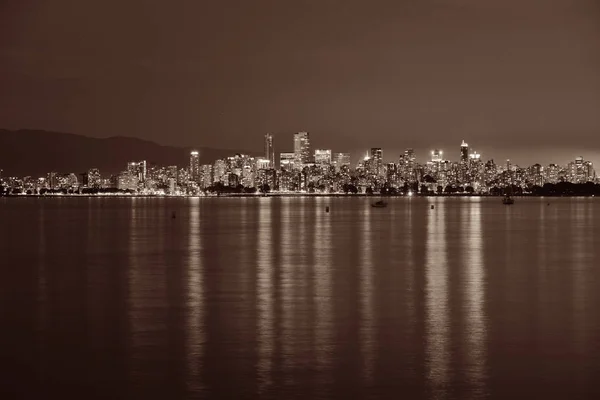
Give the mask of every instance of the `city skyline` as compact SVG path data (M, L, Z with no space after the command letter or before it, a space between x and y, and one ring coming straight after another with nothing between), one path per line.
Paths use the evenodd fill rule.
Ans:
M146 160L129 161L121 173L102 179L101 171L96 166L83 173L49 172L46 177L4 177L0 168L0 185L12 194L35 194L50 190L58 190L79 193L83 190L113 189L145 194L198 195L236 189L240 193L249 193L274 191L280 193L367 193L379 192L383 194L452 194L459 193L489 195L497 194L510 187L525 193L536 194L545 184L574 183L600 183L591 161L577 155L566 166L556 163L521 166L509 159L497 160L485 157L463 139L452 158L452 152L434 148L426 159L418 159L413 148L406 148L395 161L384 162L384 149L372 146L363 157L353 160L349 153L339 152L334 149L316 149L311 146L309 131L295 132L288 138L294 151L276 153L273 134L264 134L264 154L258 157L237 153L209 164L199 164L199 151L191 149L187 166L170 165L166 166L148 164Z

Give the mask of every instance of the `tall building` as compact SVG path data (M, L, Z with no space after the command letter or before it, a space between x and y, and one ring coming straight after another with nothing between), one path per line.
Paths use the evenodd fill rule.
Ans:
M99 171L97 168L93 168L88 171L87 176L87 186L90 188L100 188L101 186L101 176Z
M465 163L467 163L469 159L469 147L467 143L463 140L460 147L460 162Z
M560 167L556 164L551 164L547 165L549 166L545 169L545 180L550 183L555 184L558 182L559 178Z
M331 164L332 160L332 154L331 150L325 149L316 149L314 153L314 159L316 164L324 165L328 165Z
M299 132L294 134L294 147L295 161L296 167L301 168L303 164L311 163L310 144L309 136L308 132Z
M218 182L224 182L226 179L227 169L227 165L226 161L222 159L219 159L214 162L213 171L213 182L217 183Z
M138 182L145 182L147 175L146 161L145 160L137 162L133 161L128 163L127 167L127 171L131 176L135 176L137 178Z
M269 168L275 168L275 157L273 145L273 138L272 134L267 133L266 135L265 133L265 140L264 147L265 157L269 162Z
M200 179L199 183L201 188L205 189L211 186L213 182L213 166L209 164L205 164L207 165L202 165L200 168Z
M199 181L200 174L199 153L200 152L193 150L195 151L191 151L190 156L190 161L189 172L190 180L197 182Z
M408 148L400 157L398 165L399 173L403 180L412 182L416 181L416 170L415 172L416 164L416 158L414 153L414 149Z
M585 161L582 156L577 156L575 161L568 164L568 181L575 183L580 183L593 182L595 178L595 172L593 168L593 164L589 161Z
M383 170L383 164L382 149L380 148L371 148L370 152L371 166L371 173L378 176L382 175L384 171Z
M166 173L167 179L175 179L176 183L178 179L178 169L176 165L171 165L166 168Z

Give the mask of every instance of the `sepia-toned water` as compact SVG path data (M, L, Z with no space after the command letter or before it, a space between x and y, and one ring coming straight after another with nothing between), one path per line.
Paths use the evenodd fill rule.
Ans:
M600 199L517 198L514 206L502 206L500 198L395 198L384 209L371 208L369 198L36 198L0 199L0 398L159 399L600 399Z

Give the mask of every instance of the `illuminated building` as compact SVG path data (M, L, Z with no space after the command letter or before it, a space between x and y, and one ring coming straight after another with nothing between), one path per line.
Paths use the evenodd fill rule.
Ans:
M387 164L386 173L386 181L392 185L393 186L397 186L399 182L398 169L397 165L392 162Z
M296 160L296 154L294 153L280 153L280 168L282 169L289 170L294 169L294 165Z
M176 192L176 179L172 178L168 178L168 193L171 194L175 194Z
M189 179L195 182L198 182L200 173L199 162L199 152L195 150L194 150L190 152L189 169Z
M405 150L404 154L400 155L398 165L398 173L400 177L403 181L410 182L414 182L416 179L416 174L415 170L416 162L416 158L414 153L414 149L410 148Z
M469 159L469 147L467 143L463 140L460 147L460 162L463 163L467 163Z
M568 172L567 178L569 182L576 183L580 183L593 182L595 179L595 172L593 168L593 164L589 161L584 161L583 157L579 156L575 160L574 162L569 163L567 168Z
M55 172L50 172L47 177L47 180L48 188L53 189L54 189L58 188L57 175L59 175Z
M301 174L297 172L290 169L282 169L280 172L278 186L280 191L289 192L296 191L300 189L300 178Z
M144 182L146 179L147 170L146 167L146 161L144 160L142 161L136 162L132 161L127 164L127 170L131 176L137 176L138 182Z
M138 176L133 174L129 171L123 171L117 176L116 183L116 188L120 190L124 190L137 191L139 181Z
M498 168L493 159L486 161L484 168L484 180L487 185L493 185L496 178L498 174Z
M527 181L530 184L538 186L543 186L544 182L543 175L543 167L539 164L534 164L528 168L528 172Z
M294 143L295 165L296 168L302 168L303 165L311 162L310 145L309 135L308 132L299 132L294 134Z
M332 160L332 154L331 150L320 149L316 149L314 153L314 159L316 164L321 165L327 165L331 164Z
M269 159L263 158L258 158L256 161L256 166L258 170L272 169L271 168L271 163Z
M264 153L265 158L269 163L269 164L268 168L275 168L275 155L273 145L273 136L270 134L266 134L265 136L264 151L265 155Z
M427 163L426 172L433 177L437 179L440 171L440 166L443 160L443 151L438 149L431 150L431 161Z
M343 166L347 166L349 167L351 162L350 159L350 154L348 153L334 153L333 158L333 162L337 171L341 170Z
M200 169L200 180L199 182L200 188L205 189L211 186L213 182L213 166L209 164L205 164L207 165L202 165Z
M276 172L274 169L259 169L257 172L255 182L255 187L259 187L263 185L268 185L271 190L277 189Z
M213 167L213 181L214 183L218 182L222 182L226 179L227 167L225 160L219 159L214 162Z
M371 170L370 172L372 175L379 176L383 175L384 171L383 169L383 165L382 148L371 148L370 152L371 166Z
M559 177L560 167L556 164L549 164L547 168L545 170L545 180L549 183L555 184L559 182Z
M86 186L90 188L100 188L101 184L101 176L99 170L96 168L92 168L88 170L87 175L87 181Z

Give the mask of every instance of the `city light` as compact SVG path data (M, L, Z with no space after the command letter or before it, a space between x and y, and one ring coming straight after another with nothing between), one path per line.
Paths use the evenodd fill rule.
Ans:
M92 166L84 173L50 172L44 177L12 177L0 176L0 195L138 195L171 196L254 195L274 193L287 194L342 194L431 195L501 195L507 188L519 194L553 195L579 193L596 194L596 186L574 189L563 185L599 184L593 164L579 155L565 166L555 164L520 167L507 159L505 163L497 164L492 160L485 160L463 140L456 149L456 161L446 159L442 149L430 150L430 160L423 163L418 162L414 149L408 148L394 161L384 162L384 149L377 147L371 147L352 169L350 154L329 149L311 149L308 132L297 132L293 137L285 151L279 153L279 165L275 166L274 137L271 133L264 136L264 155L260 157L239 154L202 164L199 150L191 150L188 163L185 167L152 165L145 160L129 161L122 172L103 176L100 170Z

